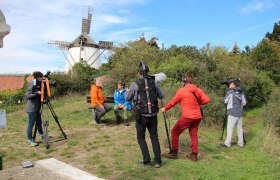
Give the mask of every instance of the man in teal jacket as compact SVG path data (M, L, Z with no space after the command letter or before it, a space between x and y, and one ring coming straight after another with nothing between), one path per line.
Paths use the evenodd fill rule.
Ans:
M132 108L130 102L126 101L125 98L126 89L125 88L125 83L121 81L120 80L118 84L118 88L114 93L114 111L117 118L117 123L120 123L121 121L121 117L118 111L118 110L122 109L123 110L124 124L125 126L129 126L128 117L128 110L131 110Z

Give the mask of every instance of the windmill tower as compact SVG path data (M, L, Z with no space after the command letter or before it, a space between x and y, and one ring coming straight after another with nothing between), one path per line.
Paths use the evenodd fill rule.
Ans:
M65 57L67 62L66 63L65 71L68 72L67 71L71 70L75 63L81 62L83 61L85 62L92 67L96 69L100 67L101 66L101 62L100 57L105 51L111 49L113 46L113 42L109 41L99 41L97 44L90 36L89 37L92 18L92 12L93 10L91 6L83 6L83 11L82 24L81 33L76 39L71 42L61 41L55 40L51 40L47 43L50 45L54 45L58 47L62 52Z

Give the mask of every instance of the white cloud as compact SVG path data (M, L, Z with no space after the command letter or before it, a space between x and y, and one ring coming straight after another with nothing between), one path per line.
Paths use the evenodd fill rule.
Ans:
M261 11L272 8L278 4L280 3L274 0L267 0L263 1L259 0L255 0L250 2L249 3L240 9L242 13L248 13L256 11Z

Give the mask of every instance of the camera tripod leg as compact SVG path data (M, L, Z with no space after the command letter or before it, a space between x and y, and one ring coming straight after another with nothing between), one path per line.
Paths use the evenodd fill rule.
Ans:
M43 120L43 127L45 138L45 142L44 140L46 148L47 149L51 148L50 147L49 139L48 132L49 121L47 120Z
M53 117L59 128L65 139L67 139L67 137L62 128L58 120L58 118L55 113L51 104L50 103L49 101L47 104L51 112Z

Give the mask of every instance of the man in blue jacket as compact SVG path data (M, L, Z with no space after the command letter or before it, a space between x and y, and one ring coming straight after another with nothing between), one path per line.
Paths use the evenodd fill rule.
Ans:
M118 111L118 110L122 109L123 110L124 124L125 126L129 126L128 117L128 110L131 110L132 108L130 102L126 101L125 98L126 89L125 88L125 83L121 81L119 81L118 84L118 88L114 93L114 107L113 107L115 115L116 115L117 119L117 123L120 123L121 121L121 117Z

